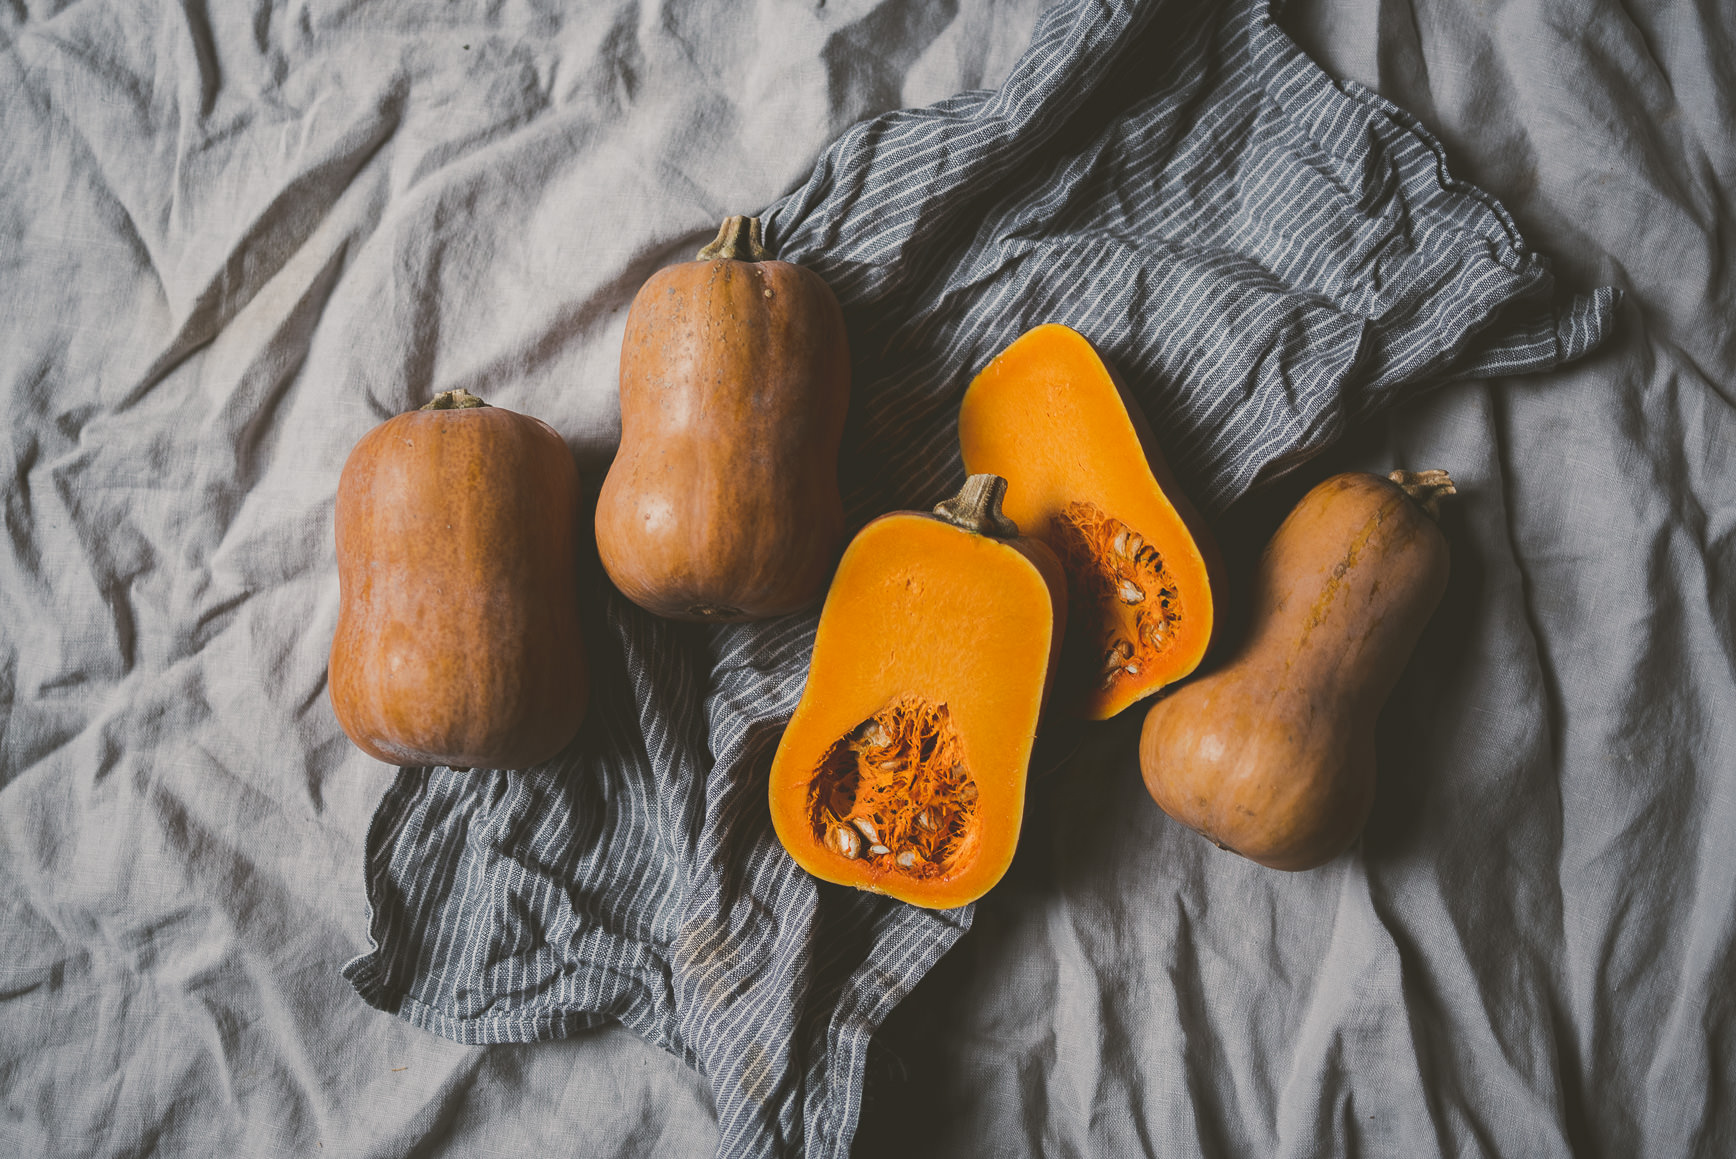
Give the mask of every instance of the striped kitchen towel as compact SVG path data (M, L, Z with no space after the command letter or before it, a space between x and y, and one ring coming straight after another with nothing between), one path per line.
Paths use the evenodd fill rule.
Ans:
M1054 320L1083 331L1124 374L1191 495L1210 511L1316 453L1357 420L1446 379L1547 368L1587 352L1612 329L1615 292L1559 299L1546 260L1529 251L1499 204L1449 176L1438 146L1413 120L1368 90L1331 81L1275 25L1268 0L1216 3L1067 0L1046 13L1006 85L861 123L830 147L805 186L764 213L768 244L826 277L845 307L856 365L843 480L853 525L889 509L930 506L963 481L955 428L957 402L972 373L1026 328ZM525 773L403 769L378 809L366 846L372 951L345 971L364 999L438 1033L471 1043L552 1039L613 1018L677 1054L710 1078L725 1156L845 1156L856 1128L868 1042L877 1025L970 925L970 908L936 913L817 883L793 865L773 837L766 804L766 767L802 688L817 615L722 628L674 625L639 611L599 581L591 639L596 693L584 733L562 758Z

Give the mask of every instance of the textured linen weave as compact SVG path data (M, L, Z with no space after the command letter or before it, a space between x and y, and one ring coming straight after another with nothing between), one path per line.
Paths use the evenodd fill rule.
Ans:
M1501 205L1450 176L1437 144L1404 113L1364 88L1336 85L1279 30L1266 0L1222 4L1066 1L1047 12L1005 86L859 123L827 150L807 184L763 214L773 252L817 270L835 290L849 319L855 377L843 475L852 526L889 509L929 507L963 481L954 414L969 376L1027 327L1061 321L1088 335L1127 378L1187 490L1209 511L1304 460L1368 414L1446 379L1539 370L1585 354L1612 328L1615 292L1559 297L1547 261L1528 250ZM971 908L936 913L816 882L794 866L773 837L765 798L768 761L802 688L817 614L726 628L676 625L640 612L597 579L589 642L596 692L584 732L560 759L526 772L404 768L374 817L365 866L373 951L345 970L364 999L432 1031L472 1044L555 1038L614 1018L699 1068L713 1085L723 1156L846 1155L855 1130L872 1031L970 925Z

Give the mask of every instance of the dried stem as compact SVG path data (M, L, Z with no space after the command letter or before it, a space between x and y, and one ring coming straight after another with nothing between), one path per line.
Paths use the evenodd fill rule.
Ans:
M1020 535L1016 523L1005 515L1001 508L1007 486L1005 478L990 474L971 475L957 496L938 504L933 510L936 515L966 530L999 539L1012 539Z
M451 410L481 408L489 406L484 400L462 389L454 389L437 394L432 400L419 409L425 411Z
M720 259L755 262L769 260L771 256L764 246L761 223L757 217L731 216L724 220L715 239L699 251L697 260L705 261Z
M1434 469L1414 473L1399 469L1391 472L1388 478L1397 485L1432 518L1439 520L1439 499L1458 493L1447 471Z

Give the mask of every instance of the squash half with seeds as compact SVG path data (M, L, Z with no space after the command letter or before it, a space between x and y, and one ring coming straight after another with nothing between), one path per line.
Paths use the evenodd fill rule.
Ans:
M1218 555L1203 525L1177 486L1140 411L1088 339L1063 325L1050 324L1026 332L974 378L960 406L960 443L967 471L994 473L1008 479L1006 512L1026 533L1045 541L1063 561L1071 602L1071 632L1062 661L1057 703L1074 716L1104 720L1194 672L1211 643L1217 618L1213 599Z
M959 496L928 513L898 512L872 521L847 546L821 613L807 687L776 752L770 779L770 805L777 836L799 866L826 881L878 892L927 908L949 908L977 900L999 880L1011 863L1022 819L1027 769L1066 620L1065 588L1059 563L1042 543L1023 537L1000 510L1005 481L986 475L971 478Z

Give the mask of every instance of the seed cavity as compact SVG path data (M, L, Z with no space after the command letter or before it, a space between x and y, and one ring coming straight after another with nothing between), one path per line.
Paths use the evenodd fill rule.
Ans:
M1070 596L1069 621L1087 628L1080 637L1096 647L1072 661L1077 677L1089 680L1091 657L1100 657L1096 680L1101 690L1110 691L1120 680L1135 679L1174 644L1175 627L1185 614L1174 579L1166 570L1160 553L1134 528L1087 502L1068 503L1055 521L1056 545L1067 575Z
M809 816L816 837L846 860L866 860L907 876L926 878L948 871L975 829L978 797L977 785L963 764L963 747L946 705L915 695L898 697L835 743L818 765L808 795Z

